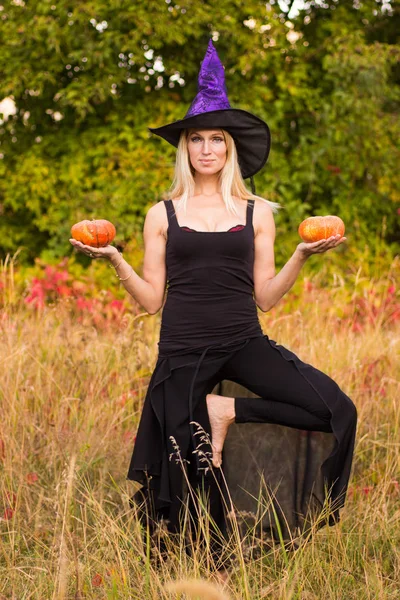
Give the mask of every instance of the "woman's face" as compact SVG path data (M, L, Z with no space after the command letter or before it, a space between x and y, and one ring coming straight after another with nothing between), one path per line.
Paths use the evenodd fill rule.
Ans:
M227 154L227 149L224 135L222 129L194 129L189 131L187 142L189 155L191 164L196 172L203 174L214 174L219 172L225 165Z

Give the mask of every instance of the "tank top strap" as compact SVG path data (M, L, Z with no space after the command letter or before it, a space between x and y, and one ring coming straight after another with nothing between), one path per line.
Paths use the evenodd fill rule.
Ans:
M168 221L169 228L172 229L176 228L179 229L173 203L171 199L167 199L169 200L164 200L164 202L166 209Z
M254 208L254 203L255 203L254 199L248 199L247 202L246 222L246 226L249 227L253 226L252 225L252 220Z

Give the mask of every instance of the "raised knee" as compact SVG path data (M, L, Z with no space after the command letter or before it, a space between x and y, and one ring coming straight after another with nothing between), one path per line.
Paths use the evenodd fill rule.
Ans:
M357 409L354 403L349 399L349 401L347 407L347 411L348 419L351 423L355 425L357 422L358 414Z
M336 383L337 388L337 392L341 397L341 407L345 415L348 422L354 425L357 423L357 418L358 416L357 409L351 398L345 394Z

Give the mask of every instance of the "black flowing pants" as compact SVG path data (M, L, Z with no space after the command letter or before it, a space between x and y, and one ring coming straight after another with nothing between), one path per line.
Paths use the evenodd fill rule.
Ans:
M180 513L183 501L183 476L182 461L189 461L187 472L191 485L200 484L208 489L212 514L218 526L222 521L221 499L215 475L218 470L213 469L206 476L196 469L197 461L192 453L193 445L189 424L191 417L209 433L210 429L205 398L220 381L229 380L238 383L260 397L254 398L235 398L236 423L254 422L275 424L303 430L329 432L335 435L335 446L332 452L320 467L335 506L334 514L338 522L338 510L343 506L350 474L356 432L357 412L352 401L329 376L302 361L293 353L264 336L251 339L242 348L229 350L209 349L199 365L198 355L189 355L187 361L175 366L170 364L165 373L157 379L157 367L161 367L161 358L157 363L147 395L128 477L144 483L139 471L146 470L154 461L151 457L152 434L150 424L150 413L154 412L163 429L165 450L162 464L154 471L152 505L162 507L160 513L169 520L170 531L179 531ZM189 410L188 401L189 389L192 389L193 407Z

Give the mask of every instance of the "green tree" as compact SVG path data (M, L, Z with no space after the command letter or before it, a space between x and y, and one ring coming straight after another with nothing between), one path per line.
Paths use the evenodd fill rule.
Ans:
M140 0L32 2L8 2L1 12L0 49L0 98L12 97L18 111L3 122L0 129L0 246L2 255L24 246L23 260L31 263L36 255L49 260L72 253L68 237L71 225L82 218L100 217L113 220L118 230L117 242L122 248L140 238L145 213L170 184L175 150L146 129L182 117L196 92L198 68L209 38L213 37L226 69L228 91L231 104L258 114L269 123L272 134L272 152L266 168L256 176L257 192L282 204L284 209L277 218L282 254L277 256L278 262L293 248L300 219L313 214L339 213L345 221L355 247L361 247L385 226L387 243L396 251L399 238L399 184L395 176L398 161L399 49L396 38L399 22L399 9L386 10L381 3L371 0L353 4L343 0L306 3L306 9L288 19L291 2L224 0L218 2L191 0Z

